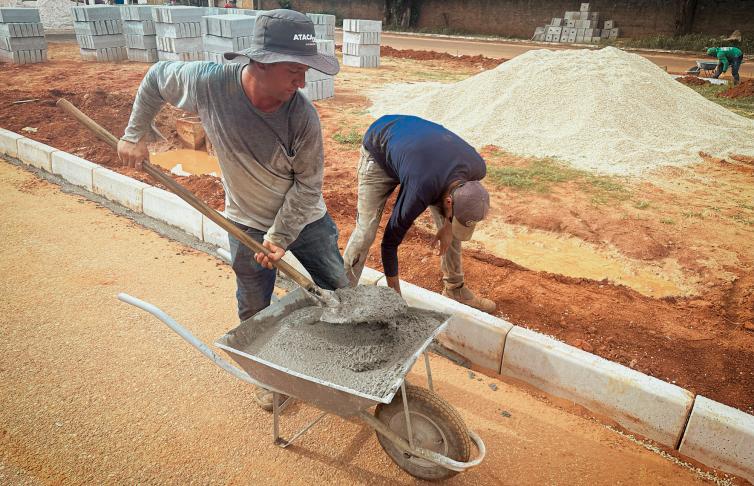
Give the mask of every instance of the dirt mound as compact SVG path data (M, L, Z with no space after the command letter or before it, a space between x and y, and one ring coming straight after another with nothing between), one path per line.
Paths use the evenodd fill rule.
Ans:
M408 49L404 50L395 49L389 46L381 46L380 51L381 55L389 57L406 59L423 60L434 60L445 61L487 69L491 69L496 67L507 60L505 59L489 58L481 55L471 56L467 55L455 56L451 54L442 52L417 50Z
M698 77L694 76L684 76L682 77L676 78L676 82L677 81L685 85L698 86L708 84L708 82Z
M754 79L748 79L733 87L723 92L718 94L718 97L733 98L750 97L754 96Z

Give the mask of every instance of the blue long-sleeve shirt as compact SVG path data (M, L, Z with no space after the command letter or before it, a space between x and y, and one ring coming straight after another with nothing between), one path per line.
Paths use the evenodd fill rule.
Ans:
M397 249L416 218L431 205L441 206L442 195L454 180L470 181L483 179L486 174L486 164L476 150L457 135L440 125L417 117L404 115L388 115L380 118L371 125L364 136L363 145L381 167L400 184L400 190L393 210L384 232L381 249L384 273L390 277L398 275Z

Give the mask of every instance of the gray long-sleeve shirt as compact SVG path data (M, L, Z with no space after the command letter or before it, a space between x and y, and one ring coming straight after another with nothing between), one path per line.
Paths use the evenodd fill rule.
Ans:
M318 115L312 103L299 93L273 113L265 113L255 108L244 92L241 83L242 64L223 65L207 62L178 62L166 61L152 66L141 83L123 139L135 143L148 133L151 123L165 102L199 115L207 135L217 152L226 197L225 214L233 221L267 232L264 238L285 249L296 239L304 226L323 217L327 210L322 195L324 160L322 134Z

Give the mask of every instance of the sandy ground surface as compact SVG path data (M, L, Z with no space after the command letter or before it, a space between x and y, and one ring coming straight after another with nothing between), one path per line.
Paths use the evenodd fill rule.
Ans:
M441 37L421 36L392 33L382 33L382 45L388 46L398 49L408 49L444 52L454 55L481 55L495 58L510 59L533 49L582 49L588 47L581 45L575 45L551 43L537 43L473 40ZM646 51L634 51L658 65L665 67L672 73L681 73L694 66L696 60L706 60L702 53L696 55L689 55L677 53L666 53ZM754 66L750 63L745 63L741 66L740 73L742 77L754 77ZM341 43L342 39L342 31L337 31L336 36L336 42Z
M116 292L125 291L160 306L207 343L234 327L234 284L230 268L209 256L164 238L79 196L74 196L20 168L2 161L0 165L0 255L0 383L0 484L88 483L93 484L139 483L306 484L412 484L412 480L391 463L367 426L331 417L304 436L298 444L284 451L271 444L271 416L252 405L252 388L215 367L153 317L115 299ZM440 357L432 357L437 390L460 411L468 426L481 434L489 450L484 465L452 480L456 484L696 484L704 482L697 474L596 423L553 406L547 399L491 378L472 375ZM285 416L287 427L303 424L316 410L296 403ZM423 372L413 372L411 381L424 384Z
M580 348L754 414L754 239L754 166L750 160L721 160L700 156L698 164L687 168L658 171L646 179L594 178L587 175L546 184L543 190L524 190L494 183L489 176L485 182L493 193L492 216L463 254L468 286L498 303L498 315L515 324L544 332ZM146 181L146 175L119 166L112 150L54 107L57 97L65 96L115 134L124 132L135 91L149 65L138 63L104 64L80 62L76 45L50 43L51 63L3 68L8 83L0 89L0 118L2 126ZM419 60L384 56L381 70L344 68L337 80L337 97L316 103L322 119L325 145L325 199L341 233L342 250L353 227L356 208L355 169L360 135L372 121L365 111L370 104L366 94L375 86L393 82L456 81L489 67L485 58L451 59L449 55L422 53ZM419 220L400 247L401 277L433 291L441 291L440 264L429 248L432 231L428 216ZM512 155L495 146L481 150L491 168L510 170L527 169L537 162ZM215 177L191 176L180 181L218 208L222 207L222 189ZM151 147L158 152L178 145L174 122L181 112L164 108L156 121L169 140ZM380 270L379 251L372 251L367 264ZM36 128L37 132L23 132L24 127ZM13 101L38 100L20 105Z

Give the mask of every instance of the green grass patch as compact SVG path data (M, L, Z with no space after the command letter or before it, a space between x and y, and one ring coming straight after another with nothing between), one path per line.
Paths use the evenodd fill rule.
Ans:
M660 223L668 225L674 225L675 223L675 221L669 218L662 218L661 220L660 218Z
M546 159L532 159L526 166L488 166L487 177L494 184L524 192L534 192L542 194L551 192L555 185L571 182L577 183L581 190L591 195L593 204L604 204L616 199L625 199L629 197L628 191L617 179L612 177L592 175L585 171L574 169L556 160L544 158ZM495 149L494 155L501 153Z
M644 200L641 200L634 203L634 208L642 210L647 209L651 206L649 202Z
M657 35L638 38L623 38L610 41L605 41L600 44L612 45L629 48L694 51L698 52L703 56L705 48L712 47L722 47L720 38L708 35L700 34L686 34L688 35L677 36ZM752 52L754 49L754 40L749 36L743 38L741 44L737 46L744 52Z
M340 131L333 134L332 138L337 142L344 145L357 145L357 146L362 144L362 136L361 132L352 130L346 133Z
M749 97L733 98L717 97L718 94L729 89L729 85L716 85L706 84L698 86L689 86L689 87L708 99L742 116L749 118L754 119L754 96Z

